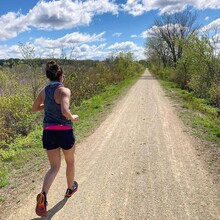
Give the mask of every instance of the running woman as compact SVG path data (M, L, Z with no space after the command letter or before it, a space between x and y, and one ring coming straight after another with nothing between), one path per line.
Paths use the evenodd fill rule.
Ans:
M63 153L65 158L66 164L66 169L67 189L65 195L66 197L70 197L77 191L78 185L76 181L74 181L75 171L74 160L75 146L74 148L75 139L73 129L73 122L77 122L80 116L76 115L73 115L70 110L70 101L71 91L63 85L64 79L64 75L62 69L54 60L47 62L46 69L46 77L50 80L48 85L40 92L33 105L32 110L34 112L40 111L44 110L43 129L43 134L42 138L43 144L43 148L46 150L50 165L50 168L46 174L43 182L42 191L37 196L36 214L40 216L47 216L47 195L50 188L59 170L61 162L61 150Z

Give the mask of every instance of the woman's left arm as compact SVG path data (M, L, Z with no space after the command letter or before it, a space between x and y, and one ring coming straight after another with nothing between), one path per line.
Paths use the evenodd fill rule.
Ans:
M44 108L44 99L45 93L44 88L39 94L37 98L35 100L33 104L32 109L33 112L42 111Z

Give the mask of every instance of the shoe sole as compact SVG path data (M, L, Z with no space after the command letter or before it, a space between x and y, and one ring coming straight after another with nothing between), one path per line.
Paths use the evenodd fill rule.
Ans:
M37 203L35 211L38 216L46 217L47 215L47 210L45 209L44 200L44 196L41 194L37 196Z
M78 188L78 187L70 194L65 194L65 197L70 197L75 193L77 192Z

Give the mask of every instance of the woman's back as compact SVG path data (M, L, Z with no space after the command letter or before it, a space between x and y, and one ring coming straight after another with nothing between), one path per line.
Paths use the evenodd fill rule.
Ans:
M45 89L44 109L45 114L44 115L44 119L43 124L44 122L44 127L53 124L72 125L72 122L65 117L62 113L61 109L61 105L60 105L62 97L62 90L63 84L59 82L52 82L46 86Z

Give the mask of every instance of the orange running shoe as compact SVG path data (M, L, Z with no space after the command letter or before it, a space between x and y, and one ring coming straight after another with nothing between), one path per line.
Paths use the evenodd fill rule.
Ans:
M40 216L46 217L47 215L47 213L46 204L47 206L46 193L44 192L37 195L37 201L36 208L35 210L37 215Z
M78 188L78 184L75 180L72 186L72 189L69 189L69 187L66 191L65 197L71 197L77 190Z

